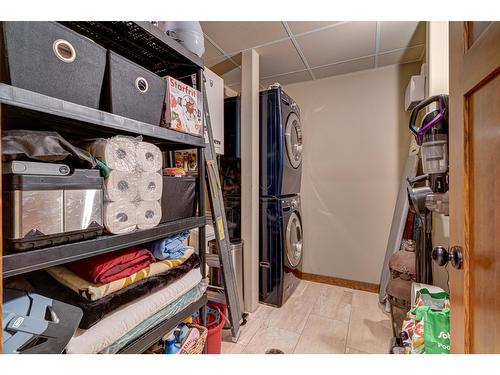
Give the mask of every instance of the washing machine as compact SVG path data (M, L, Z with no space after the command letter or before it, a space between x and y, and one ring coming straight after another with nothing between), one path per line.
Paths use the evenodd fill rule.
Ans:
M298 105L285 93L280 86L260 92L260 197L278 197L296 194L300 193L302 161L303 140L300 119L300 111Z
M260 197L260 215L259 278L259 299L263 303L279 307L283 305L296 288L300 280L297 273L301 272L303 252L303 241L300 202L300 197L296 195L279 198L271 197Z

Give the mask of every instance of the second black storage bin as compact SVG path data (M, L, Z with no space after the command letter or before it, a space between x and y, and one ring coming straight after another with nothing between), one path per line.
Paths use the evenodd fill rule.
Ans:
M109 50L108 55L108 63L106 77L106 88L103 98L103 109L115 114L151 124L156 125L160 124L166 90L166 82L162 78L140 66Z
M189 176L181 177L163 176L163 186L161 202L162 210L162 216L161 223L192 217L196 215L197 202L196 185L196 178Z
M3 22L3 29L7 70L7 80L11 85L21 88L93 108L98 108L106 62L106 50L92 41L55 22Z

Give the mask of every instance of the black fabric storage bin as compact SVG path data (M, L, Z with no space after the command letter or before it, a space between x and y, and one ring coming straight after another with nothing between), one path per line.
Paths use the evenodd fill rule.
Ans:
M90 40L55 22L3 22L3 28L7 69L7 79L11 85L57 98L94 108L99 108L99 99L103 82L106 62L106 50Z
M112 113L154 125L160 124L167 84L162 78L142 67L132 62L113 52L108 51L108 63L106 77L106 90L104 94L103 109Z
M192 217L196 215L197 200L196 187L196 177L181 177L163 176L163 186L161 203L162 209L162 216L161 223Z

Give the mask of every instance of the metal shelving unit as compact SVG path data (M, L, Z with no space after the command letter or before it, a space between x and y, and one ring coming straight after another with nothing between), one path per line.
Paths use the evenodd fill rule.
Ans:
M198 206L198 216L166 223L151 229L120 235L105 235L95 239L50 247L24 252L10 253L2 247L2 278L9 277L105 253L156 240L172 234L199 227L199 253L201 260L200 268L202 275L206 278L205 261L205 166L203 149L205 145L204 138L182 133L169 129L137 121L26 90L0 83L0 129L20 128L57 131L70 140L85 137L108 137L119 134L123 135L142 136L144 140L158 145L163 151L196 148L199 168L197 188ZM66 26L161 76L170 75L183 81L194 75L197 89L201 92L203 61L148 22L123 22L61 22ZM201 316L205 317L205 305L207 301L207 293L171 318L160 323L122 349L119 353L141 353L156 342L166 333L196 311L201 309Z
M203 69L203 60L188 50L176 41L148 22L115 21L101 22L94 21L78 22L60 22L65 26L93 40L107 49L111 50L161 76L170 75L180 78L192 74L193 67Z
M0 84L0 103L4 105L2 111L6 124L16 124L23 121L23 127L35 130L52 130L64 133L69 132L75 137L81 136L88 137L90 132L95 136L109 137L118 134L135 136L139 135L143 137L145 141L150 141L154 143L167 145L170 149L204 147L204 138L153 125L109 113L19 88L4 84Z
M179 220L162 224L150 229L131 232L126 234L114 235L104 235L95 239L78 242L69 243L57 246L3 255L3 277L9 277L57 265L75 261L81 259L141 244L163 238L169 235L195 228L205 224L206 221L204 217L194 217L192 218Z
M148 331L139 338L129 343L118 352L121 354L128 354L141 353L148 349L151 345L148 343L154 343L160 340L165 334L173 329L182 321L188 316L193 314L204 306L208 302L207 293L198 300L194 302L178 313L169 319L160 323Z

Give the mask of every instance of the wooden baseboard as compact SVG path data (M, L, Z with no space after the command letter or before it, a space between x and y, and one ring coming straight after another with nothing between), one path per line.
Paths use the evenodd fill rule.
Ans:
M353 289L365 291L369 292L378 293L380 288L379 284L374 284L366 282L357 281L340 278L330 276L326 276L307 273L299 272L297 276L301 279L309 281L317 282L332 285Z

